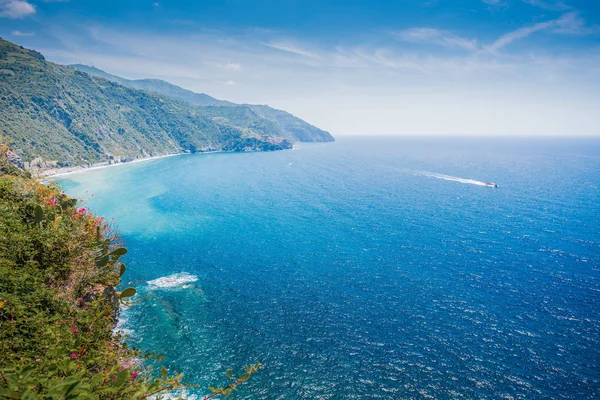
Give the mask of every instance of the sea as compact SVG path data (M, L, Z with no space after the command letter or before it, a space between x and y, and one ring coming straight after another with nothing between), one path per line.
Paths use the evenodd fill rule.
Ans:
M113 221L129 251L123 259L127 266L123 286L137 287L139 301L122 311L118 327L133 347L165 357L145 360L145 366L158 372L161 367L186 374L184 380L195 386L186 391L189 399L201 399L211 386L227 385L226 370L242 371L245 365L261 363L264 367L238 388L235 399L600 399L600 138L409 138L405 137L340 137L336 143L302 144L291 151L184 155L64 175L57 180L69 194L81 198L91 210Z

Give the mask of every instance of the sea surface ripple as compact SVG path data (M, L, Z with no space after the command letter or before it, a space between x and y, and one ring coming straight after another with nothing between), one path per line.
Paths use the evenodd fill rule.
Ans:
M265 367L239 390L239 399L387 399L420 398L591 399L600 397L600 139L442 139L344 138L337 143L305 145L294 151L267 153L189 155L65 176L60 182L70 194L90 198L87 205L107 218L114 217L129 249L127 279L150 298L124 311L120 327L130 334L129 342L145 351L156 350L167 358L154 363L185 373L187 380L201 385L193 393L205 395L207 386L226 382L223 372L261 361ZM498 182L499 188L463 183ZM435 179L414 170L456 179Z

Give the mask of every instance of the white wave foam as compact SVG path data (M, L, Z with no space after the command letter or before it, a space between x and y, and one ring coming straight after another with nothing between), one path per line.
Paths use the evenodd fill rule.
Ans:
M115 334L119 334L127 336L131 336L134 334L134 330L127 328L128 318L124 315L126 311L122 310L120 311L119 317L115 326L113 329L113 333Z
M416 174L420 175L449 181L453 181L467 184L471 184L481 186L485 186L489 185L485 182L469 179L440 174L423 171L416 171Z
M186 288L190 287L190 284L197 281L198 279L196 276L188 273L179 273L163 277L148 281L148 285L157 288Z

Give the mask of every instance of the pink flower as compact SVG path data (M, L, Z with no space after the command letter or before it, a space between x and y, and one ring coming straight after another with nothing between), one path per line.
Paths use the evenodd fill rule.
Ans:
M52 197L46 200L46 204L50 206L55 206L59 204L58 199L57 201L56 197Z
M125 369L125 366L123 365L118 369L121 371Z
M80 297L80 298L77 299L78 302L83 302L84 299Z
M83 207L78 209L77 210L77 214L82 215L83 215L87 212L87 208Z
M76 328L75 328L70 331L73 333L78 333L78 329Z
M139 372L136 371L131 374L131 379L134 380L138 377L139 373Z
M75 353L73 353L69 356L73 359L76 359L77 358L77 354Z

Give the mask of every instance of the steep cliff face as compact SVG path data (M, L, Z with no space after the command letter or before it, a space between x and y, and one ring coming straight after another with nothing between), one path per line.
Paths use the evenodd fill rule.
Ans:
M274 124L267 119L228 118L206 112L206 108L194 105L187 101L144 90L138 90L64 66L48 62L41 54L0 39L0 134L10 139L13 150L26 162L38 159L54 161L59 165L76 165L107 161L112 159L137 158L181 152L194 152L206 150L222 150L229 148L246 150L276 150L290 148L297 137L282 129L276 129Z

